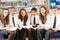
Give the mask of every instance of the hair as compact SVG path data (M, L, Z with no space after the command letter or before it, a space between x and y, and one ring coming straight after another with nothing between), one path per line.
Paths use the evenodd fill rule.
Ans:
M0 15L0 21L1 19L1 13Z
M42 22L42 17L43 15L41 13L41 8L44 8L46 11L45 10L44 22L45 23L47 19L46 20L47 15L47 8L45 6L41 6L40 9L40 19Z
M31 11L35 10L33 11L37 12L37 9L36 8L32 8Z
M8 15L6 17L6 23L8 26L9 22L9 10L7 9L3 9L1 16L1 22L4 23L4 15L3 14L4 10L8 10Z
M55 6L51 9L59 9L57 8L59 7Z
M24 10L26 14L24 18L24 23L26 23L28 19L28 15L26 10L23 8L19 11L19 15L18 18L22 20L21 21L23 20L21 13L22 10Z
M11 9L15 9L15 7L11 7Z

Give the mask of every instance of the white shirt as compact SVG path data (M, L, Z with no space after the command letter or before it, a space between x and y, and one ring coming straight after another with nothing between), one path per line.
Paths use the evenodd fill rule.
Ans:
M14 16L10 15L9 16L9 22L10 20L9 25L12 27L14 27L12 19L13 16L14 18L15 27L19 26L18 25L18 16L15 14Z
M48 15L47 18L46 24L45 25L47 29L49 29L53 28L55 16L53 15ZM60 14L57 14L56 17L56 27L59 31L60 29Z
M40 26L41 22L40 19L38 15L34 16L30 16L30 19L31 25L34 25L33 22L35 16L36 22L35 20L36 24L39 24Z
M4 25L1 21L0 19L0 28L4 28ZM6 24L6 27L10 26Z
M19 18L18 20L18 24L20 28L28 27L26 28L31 27L30 23L30 19L28 17L28 19L25 26L22 24L24 24L23 21L22 22Z
M0 19L0 28L4 27L3 23L2 23Z

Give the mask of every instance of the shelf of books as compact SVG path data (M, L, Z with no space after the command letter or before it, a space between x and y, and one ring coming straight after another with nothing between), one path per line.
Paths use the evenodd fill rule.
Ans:
M41 5L45 5L46 4L46 0L1 0L1 8L9 8L13 6L16 7L17 11L18 9L18 13L21 8L26 8L27 11L30 12L32 7L36 7L39 12L39 9Z

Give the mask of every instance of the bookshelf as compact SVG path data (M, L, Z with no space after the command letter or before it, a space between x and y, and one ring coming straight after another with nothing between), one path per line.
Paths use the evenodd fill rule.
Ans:
M40 5L41 6L42 5L46 5L47 4L46 1L48 0L1 0L1 4L0 8L9 8L13 6L16 7L18 13L21 8L25 8L28 12L29 14L32 7L36 7L39 12Z

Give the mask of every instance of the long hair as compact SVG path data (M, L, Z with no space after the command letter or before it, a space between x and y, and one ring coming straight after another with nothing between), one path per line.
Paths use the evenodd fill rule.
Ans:
M40 9L40 16L39 14L41 22L43 18L42 17L43 15L41 13L41 8L44 8L45 10L44 22L45 23L47 19L46 20L47 14L47 8L45 6L41 6Z
M1 16L1 21L4 25L4 14L3 16L4 12L3 14L4 10L8 10L8 15L6 17L6 23L8 26L9 22L9 10L7 9L3 9Z
M22 20L21 21L23 20L21 13L22 10L24 10L26 14L25 13L24 19L24 23L26 23L28 19L28 15L26 10L24 8L19 11L19 15L18 18Z
M0 15L0 21L1 19L1 13Z

